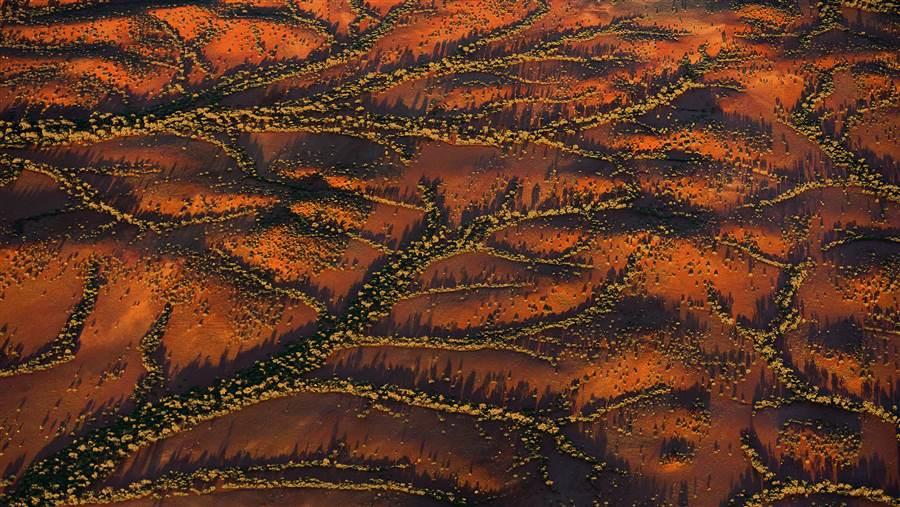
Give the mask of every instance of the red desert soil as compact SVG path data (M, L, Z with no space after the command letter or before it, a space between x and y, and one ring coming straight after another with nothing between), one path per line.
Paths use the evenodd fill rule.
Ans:
M106 505L155 506L329 505L900 505L900 170L899 11L893 0L619 0L178 0L0 0L0 506Z

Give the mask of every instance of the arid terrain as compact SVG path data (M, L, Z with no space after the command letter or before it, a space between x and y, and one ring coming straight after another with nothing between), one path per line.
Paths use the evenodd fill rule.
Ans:
M664 0L0 0L0 505L269 506L443 505L542 506L900 505L900 6L893 0Z

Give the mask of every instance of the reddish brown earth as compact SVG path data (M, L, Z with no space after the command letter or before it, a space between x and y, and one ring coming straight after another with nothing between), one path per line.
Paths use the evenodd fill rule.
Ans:
M893 0L753 1L421 0L0 0L0 505L539 505L900 505L900 353L899 7Z

